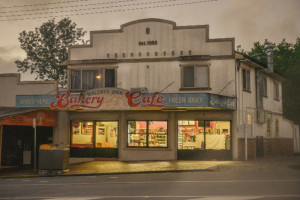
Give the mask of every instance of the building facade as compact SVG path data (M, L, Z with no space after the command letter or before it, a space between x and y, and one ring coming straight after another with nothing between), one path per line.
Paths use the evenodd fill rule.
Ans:
M251 58L234 51L234 38L209 39L209 25L191 26L177 26L174 22L160 19L145 19L126 23L117 30L92 31L90 35L90 45L69 46L69 58L64 64L68 64L68 90L61 91L56 95L17 95L16 107L31 107L26 103L36 99L34 107L58 111L57 124L53 131L53 142L59 146L70 146L70 155L74 159L105 157L106 158L115 158L122 161L191 159L203 160L208 159L241 159L272 154L290 155L295 151L299 151L299 127L282 117L282 97L281 86L283 78Z

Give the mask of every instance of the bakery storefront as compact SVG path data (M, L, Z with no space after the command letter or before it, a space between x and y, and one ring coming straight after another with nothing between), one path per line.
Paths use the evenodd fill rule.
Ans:
M206 93L142 93L138 91L128 91L123 89L113 88L103 88L90 90L79 94L66 91L59 92L57 95L42 95L34 98L48 98L48 107L57 111L64 112L64 120L69 123L61 134L66 134L67 138L65 142L70 145L70 156L74 158L115 158L125 161L148 160L159 160L194 159L198 160L217 159L232 159L232 113L236 108L236 102L235 98ZM59 115L58 117L58 126L63 124ZM60 144L64 141L56 141Z

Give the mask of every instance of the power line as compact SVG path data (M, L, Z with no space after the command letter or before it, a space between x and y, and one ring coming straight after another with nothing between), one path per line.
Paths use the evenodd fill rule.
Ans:
M52 5L59 4L72 3L77 2L88 1L90 0L72 0L74 1L69 1L53 2L49 3L35 4L30 4L19 6L2 7L0 7L2 9L12 8L27 7L37 6Z
M12 19L8 19L0 20L1 21L11 21L24 20L43 19L48 18L65 17L78 16L89 15L98 14L111 13L122 12L140 10L158 8L169 7L186 5L190 5L202 3L207 3L215 1L219 1L217 0L203 0L199 1L190 2L171 4L165 5L161 5L145 7L140 7L123 9L115 10L100 11L96 12L81 13L62 15L43 16L37 17L20 18Z
M0 12L3 13L9 13L26 12L36 11L49 10L67 8L85 7L89 6L98 5L100 5L111 4L127 2L132 1L140 1L138 0L122 0L120 1L115 1L114 3L114 1L99 3L93 3L77 5L69 6L52 7L48 8L42 8L27 10L15 10L15 11L13 10L5 12Z
M18 15L14 15L0 16L0 18L3 17L16 17L32 15L38 15L49 14L53 14L69 12L87 11L88 10L95 10L103 8L105 9L109 8L113 8L124 7L129 6L127 7L133 6L148 5L158 3L162 3L178 1L180 0L163 0L165 1L150 2L142 3L138 3L119 5L103 7L96 7L83 9L71 10L65 10L52 12L36 13L22 14ZM96 3L99 4L104 4L102 3ZM126 1L122 1L124 2L129 1L127 0ZM75 6L78 7L80 6ZM65 7L60 7L63 8ZM95 3L94 5L96 5ZM130 0L131 1L133 0Z

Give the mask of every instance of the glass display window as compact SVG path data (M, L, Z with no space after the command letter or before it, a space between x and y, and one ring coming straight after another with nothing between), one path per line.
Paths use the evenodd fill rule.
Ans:
M206 121L205 132L206 145L206 149L219 150L230 150L230 122L228 121Z
M72 131L71 138L71 147L93 147L94 140L93 133L94 128L93 123L92 121L72 121L72 128L71 133Z
M167 147L167 121L128 121L128 146L131 147Z
M189 121L182 120L178 121L178 149L193 149L204 150L204 142L205 144L204 135L204 121Z
M95 142L96 148L117 148L118 146L118 122L112 121L102 121L100 122L96 122L95 127Z
M230 150L231 146L230 121L191 121L179 120L178 123L178 149L205 150Z

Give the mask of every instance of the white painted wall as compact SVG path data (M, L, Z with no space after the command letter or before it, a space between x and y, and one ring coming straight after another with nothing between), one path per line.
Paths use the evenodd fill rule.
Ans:
M233 47L232 41L228 40L227 41L221 40L207 41L206 30L209 26L187 27L176 27L172 24L158 21L143 21L126 26L121 29L113 31L97 31L91 32L92 47L70 48L70 53L69 60L108 59L107 54L110 54L110 58L115 58L115 53L117 53L119 58L123 58L123 53L125 53L125 59L132 58L140 58L139 54L141 51L143 58L148 57L148 58L155 57L155 52L157 52L159 57L164 57L163 52L166 51L166 57L172 57L171 51L175 51L175 57L180 56L180 51L183 51L184 55L188 55L189 51L192 51L192 55L206 55L217 56L232 55L233 51L232 47ZM157 45L148 45L140 46L139 41L157 41ZM150 34L146 34L146 28L150 27ZM149 52L150 56L147 56L147 52ZM131 57L131 53L133 53L134 57Z
M16 95L37 95L48 94L48 93L52 94L56 94L58 86L56 81L20 81L20 74L15 73L17 74L0 74L0 107L15 107L16 105Z

